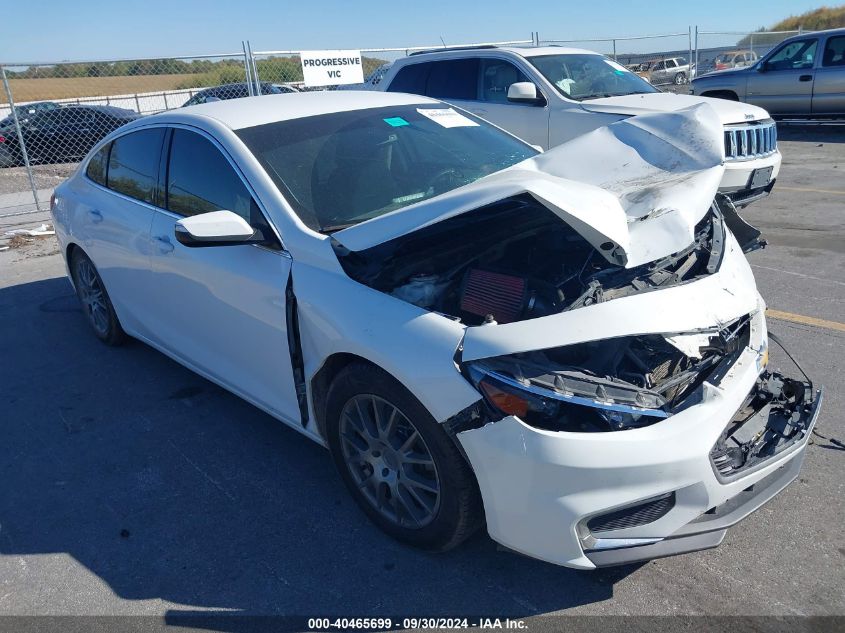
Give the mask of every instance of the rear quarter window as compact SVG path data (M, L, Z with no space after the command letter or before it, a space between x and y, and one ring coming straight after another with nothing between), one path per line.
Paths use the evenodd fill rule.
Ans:
M111 143L109 143L99 150L91 159L88 164L86 171L86 175L93 181L103 186L106 186L106 175Z
M431 63L419 63L415 64L411 64L400 69L389 85L386 91L393 92L402 92L414 94L424 95L428 76L431 67Z

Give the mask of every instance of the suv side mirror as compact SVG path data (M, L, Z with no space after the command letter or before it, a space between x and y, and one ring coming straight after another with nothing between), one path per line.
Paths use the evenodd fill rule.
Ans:
M263 243L265 239L261 231L252 227L240 216L230 211L220 210L183 218L176 223L174 231L176 239L182 244L189 247L202 247L236 245Z
M761 62L757 64L756 70L759 72L763 73L767 72L768 69L767 64L765 61L761 61Z
M544 105L544 99L540 97L537 88L535 84L531 82L515 82L509 86L507 96L508 101L515 103L522 103L536 105Z

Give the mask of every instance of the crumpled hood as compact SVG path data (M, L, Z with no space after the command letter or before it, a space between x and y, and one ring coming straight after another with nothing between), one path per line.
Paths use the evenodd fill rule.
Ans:
M672 112L651 114L630 118L596 130L474 183L335 233L334 239L351 251L364 250L443 220L513 196L530 194L576 230L610 262L631 268L680 251L694 241L694 227L709 210L723 175L722 150L722 124L713 108L705 103L697 103L691 107Z
M768 113L762 108L745 103L722 99L689 95L679 95L671 93L649 93L618 96L591 100L582 102L580 106L591 112L629 115L633 116L657 112L675 112L703 103L710 105L716 112L722 125L742 123L751 120L764 120L770 118Z

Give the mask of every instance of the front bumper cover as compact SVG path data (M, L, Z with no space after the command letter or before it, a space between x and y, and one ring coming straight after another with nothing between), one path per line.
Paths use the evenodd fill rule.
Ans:
M804 437L789 449L789 453L798 452L795 457L764 478L722 504L707 511L671 535L657 542L625 548L585 550L586 557L598 568L639 562L716 547L722 542L729 528L735 525L769 501L797 478L805 457L804 449L820 412L823 394L820 390L806 416Z

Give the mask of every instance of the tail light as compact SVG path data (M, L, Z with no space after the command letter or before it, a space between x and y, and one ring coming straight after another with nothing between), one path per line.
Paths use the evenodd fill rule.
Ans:
M4 143L6 142L6 138L4 136L0 135L0 143Z

